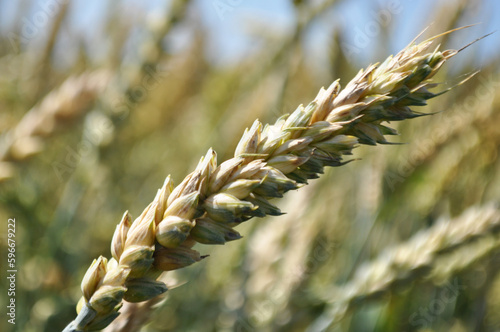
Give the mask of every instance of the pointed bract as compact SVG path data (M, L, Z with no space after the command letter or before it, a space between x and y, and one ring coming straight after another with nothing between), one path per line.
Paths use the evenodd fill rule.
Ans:
M89 301L92 296L98 287L98 286L102 281L106 273L107 267L107 259L102 256L100 256L97 260L95 259L85 274L81 284L82 293L86 301Z
M112 240L111 245L111 252L113 257L118 261L124 249L125 244L128 232L132 223L132 218L127 210L123 216L121 221L116 227Z

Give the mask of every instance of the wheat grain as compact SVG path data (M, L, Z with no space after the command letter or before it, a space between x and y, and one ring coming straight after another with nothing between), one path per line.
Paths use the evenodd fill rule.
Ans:
M208 244L221 244L241 237L233 227L253 217L282 214L269 200L320 176L325 166L339 166L344 164L343 155L349 155L358 143L367 144L388 143L384 136L396 134L395 130L385 126L381 122L409 119L422 115L409 109L413 105L425 105L427 100L437 95L428 90L436 86L430 80L446 60L455 55L457 50L429 51L434 39L430 39L418 44L411 44L395 56L391 56L381 64L372 65L362 71L342 90L337 80L327 89L321 89L315 100L305 107L301 105L291 114L278 119L275 124L263 126L258 120L245 132L236 149L234 158L217 165L216 154L211 148L200 161L194 172L190 174L175 188L169 176L153 201L133 223L127 212L117 228L111 245L113 257L109 261L101 257L93 263L87 272L82 283L83 298L80 302L78 318L69 324L64 331L88 331L105 327L117 316L123 300L137 302L148 300L166 291L165 284L156 280L162 272L187 266L203 258L192 246L197 242Z

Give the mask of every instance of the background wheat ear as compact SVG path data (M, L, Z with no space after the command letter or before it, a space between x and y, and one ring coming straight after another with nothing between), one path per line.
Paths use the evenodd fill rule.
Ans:
M280 215L281 211L269 201L318 177L326 166L340 166L344 164L343 155L351 154L358 143L372 145L388 143L383 135L393 135L397 132L381 123L419 117L409 106L425 105L426 101L442 93L434 93L429 90L436 86L430 80L448 59L457 54L454 50L439 51L439 47L432 51L434 37L416 45L414 41L396 55L362 70L342 89L337 80L327 89L321 89L315 100L306 106L301 105L288 116L283 116L273 125L264 125L257 120L244 133L235 150L234 157L218 165L216 152L210 149L197 166L177 187L168 176L155 198L134 222L127 211L116 229L111 245L112 257L109 261L101 256L88 269L81 284L83 296L78 307L78 316L64 331L82 331L100 329L110 324L118 315L123 301L136 302L147 301L167 291L165 284L157 279L163 272L183 268L204 258L192 248L195 243L210 244L222 244L242 237L233 227L254 217L263 217L267 215Z

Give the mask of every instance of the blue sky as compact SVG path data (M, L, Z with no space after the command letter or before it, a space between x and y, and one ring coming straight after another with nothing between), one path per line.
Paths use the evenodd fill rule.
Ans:
M375 55L370 52L379 34L379 29L390 25L392 39L385 54L396 52L403 47L426 26L431 23L436 6L455 6L461 0L381 0L377 1L363 0L340 0L332 9L322 14L320 18L307 32L305 47L311 50L311 59L321 58L324 49L322 45L329 42L334 27L341 27L348 42L340 46L352 56L352 60L363 63L376 60ZM259 33L270 33L277 39L290 33L294 27L295 13L289 0L194 0L196 8L196 18L204 21L209 39L209 58L216 63L223 65L237 62L254 49L259 42ZM71 8L70 19L71 33L78 32L91 45L99 45L94 51L97 55L105 50L106 37L103 33L106 9L118 7L125 8L129 14L139 17L130 19L147 20L169 4L169 0L132 0L112 1L90 0L74 0ZM500 0L481 0L478 9L469 10L465 18L459 25L482 23L468 31L456 34L453 46L458 47L486 33L500 29ZM500 31L474 47L480 49L478 63L500 55ZM0 0L0 26L3 36L6 37L6 27L11 26L15 17L15 9L20 2ZM61 2L66 0L34 0L30 12L23 17L29 21L49 3ZM189 36L179 29L174 36L174 41L180 45ZM66 42L71 43L71 35L68 31ZM71 52L71 47L60 47L66 52ZM43 38L42 31L39 38Z
M441 6L456 6L459 1L455 0L437 1L433 0L391 0L381 1L359 0L340 1L329 11L323 14L317 22L313 25L308 33L308 43L313 47L329 41L333 26L341 26L347 40L357 41L358 46L354 55L355 59L359 61L374 61L369 56L369 51L377 40L377 27L392 26L392 39L389 52L394 53L403 47L428 25L432 23L432 15L437 4ZM246 32L250 24L259 23L274 34L287 33L293 28L294 18L294 13L289 1L283 0L270 1L262 0L234 0L238 5L231 6L231 10L224 11L223 20L213 6L218 1L208 1L198 0L197 4L201 7L204 18L212 29L210 34L218 46L218 51L229 58L242 56L250 46L252 40ZM500 1L492 0L478 1L482 5L477 11L472 10L459 25L481 23L480 25L460 34L457 41L453 46L459 47L465 43L492 31L500 30ZM480 53L484 59L494 56L499 56L500 44L500 31L476 46L482 49ZM348 44L341 46L348 49ZM231 3L229 0L220 2Z

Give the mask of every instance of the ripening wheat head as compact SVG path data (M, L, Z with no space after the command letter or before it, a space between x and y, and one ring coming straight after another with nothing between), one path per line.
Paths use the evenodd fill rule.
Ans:
M361 71L342 90L337 80L326 89L322 88L316 98L306 106L301 105L288 116L281 117L273 125L264 125L257 120L243 135L232 158L218 165L215 151L211 149L201 159L196 169L175 187L169 175L153 201L134 222L127 211L117 227L111 243L112 259L100 257L92 263L82 281L83 296L78 307L78 316L64 331L88 331L104 328L118 316L122 301L143 302L167 291L166 285L157 279L162 272L182 268L202 259L200 253L192 249L194 243L211 244L223 244L241 237L234 227L250 218L271 215L280 215L281 211L271 203L272 199L282 197L285 192L298 188L310 179L318 178L325 166L339 166L345 164L342 156L351 154L356 145L386 143L385 135L393 135L397 133L384 122L410 119L421 115L409 107L426 105L427 100L439 95L429 90L437 86L430 80L446 61L458 51L433 49L434 37L419 44L412 43L396 55Z

